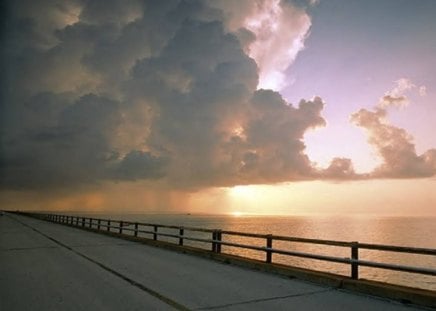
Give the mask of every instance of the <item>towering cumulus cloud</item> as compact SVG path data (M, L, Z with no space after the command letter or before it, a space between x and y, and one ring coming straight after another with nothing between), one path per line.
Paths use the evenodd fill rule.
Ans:
M212 186L226 186L248 183L262 183L312 178L317 175L304 151L303 136L306 130L326 124L320 114L324 104L321 98L300 102L297 107L286 102L279 93L262 88L279 89L284 79L281 72L289 66L302 48L310 26L310 19L303 8L286 1L189 1L91 0L61 1L51 0L25 1L6 1L2 43L1 153L1 191L14 190L74 189L79 186L122 181L149 181L162 187L190 189Z

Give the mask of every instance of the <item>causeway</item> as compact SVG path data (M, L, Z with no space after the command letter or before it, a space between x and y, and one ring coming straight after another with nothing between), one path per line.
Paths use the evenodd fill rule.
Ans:
M347 310L398 311L426 310L416 306L351 292L333 287L317 285L307 282L227 264L200 257L151 246L15 214L5 213L0 219L0 310L171 310Z

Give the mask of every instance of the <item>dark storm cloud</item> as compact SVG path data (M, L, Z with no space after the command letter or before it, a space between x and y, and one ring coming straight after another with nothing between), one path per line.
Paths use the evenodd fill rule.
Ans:
M230 2L217 5L201 1L76 1L67 3L49 0L8 2L7 20L3 40L3 53L5 92L2 99L3 118L2 135L1 188L6 189L39 189L100 182L106 180L122 180L161 179L171 187L195 187L228 185L257 182L274 182L295 179L305 179L315 174L304 151L303 135L305 130L325 124L320 114L323 104L320 98L301 102L297 108L284 101L278 93L256 89L259 80L257 63L245 52L247 44L256 39L253 34L242 27L246 8L255 7L252 2L240 3L239 22L232 16L236 29L230 26L229 9L235 5ZM305 12L298 10L292 13L294 17ZM291 5L286 3L286 12L291 12Z
M303 101L297 109L284 101L278 92L262 90L256 91L257 82L257 68L255 62L244 53L236 36L225 32L221 22L196 21L188 20L183 23L172 39L159 55L138 61L132 71L132 79L126 84L132 97L141 98L148 102L156 117L152 120L147 144L157 154L161 154L172 159L167 180L174 186L181 183L185 186L205 186L230 185L244 183L276 182L285 180L306 178L312 172L308 158L303 153L305 147L301 137L308 128L325 125L320 114L323 104L319 97L312 101Z
M120 104L116 101L94 95L84 95L63 109L59 99L50 94L38 94L25 105L21 130L4 142L1 186L5 188L40 188L72 185L83 182L91 183L101 179L142 179L158 177L162 162L146 153L133 150L123 157L111 146L112 138L122 120L120 109ZM132 163L142 164L134 173L131 169ZM133 176L128 176L127 172L131 172Z

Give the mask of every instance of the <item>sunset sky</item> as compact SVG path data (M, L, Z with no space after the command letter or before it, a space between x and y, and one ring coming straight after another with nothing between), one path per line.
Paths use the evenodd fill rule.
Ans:
M162 1L120 0L6 1L2 9L2 57L0 123L0 208L105 212L171 212L298 215L305 214L436 216L436 0L257 0Z

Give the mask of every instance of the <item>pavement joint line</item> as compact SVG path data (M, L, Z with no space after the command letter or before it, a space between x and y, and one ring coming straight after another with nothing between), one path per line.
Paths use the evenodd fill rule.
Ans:
M130 284L136 287L167 304L177 310L189 311L191 309L153 290L134 280L111 268L96 260L91 258L80 252L75 250L67 245L42 232L35 228L19 220L14 217L10 217L16 221L29 228L36 232L66 249L87 260L95 264L110 273L126 281Z
M69 247L76 248L80 248L97 247L114 246L129 246L129 244L113 243L114 244L107 243L105 244L98 244L80 245L69 245Z
M35 250L42 249L58 249L61 247L57 246L43 246L39 247L27 247L11 248L4 248L0 249L0 252L17 251Z
M327 292L335 290L334 288L330 288L326 289L314 291L304 293L279 296L264 298L255 299L251 300L232 303L226 304L207 307L205 307L194 309L195 311L206 310L214 310L231 307L235 306L246 305L256 303L278 300L297 297L309 296Z

